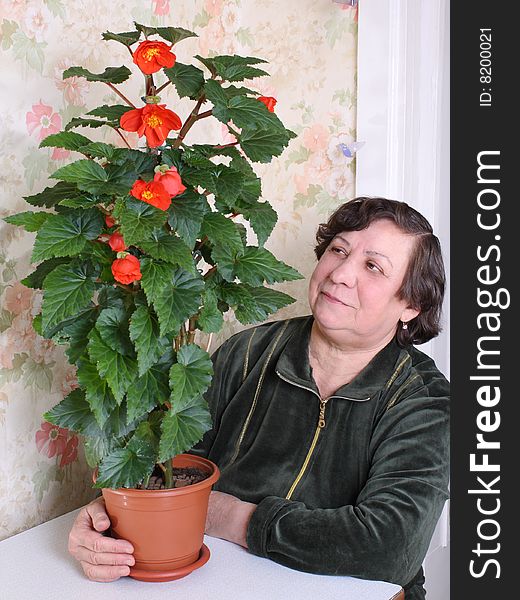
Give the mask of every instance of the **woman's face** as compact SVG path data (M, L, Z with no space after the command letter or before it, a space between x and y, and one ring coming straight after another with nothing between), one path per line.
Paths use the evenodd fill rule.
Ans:
M399 321L407 322L419 314L417 310L410 308L406 301L398 299L397 294L404 277L414 243L413 236L405 234L391 220L383 219L374 222L364 230L339 233L331 242L316 266L310 280L308 293L309 303L316 322L322 331L364 346L379 346L388 342L394 335Z

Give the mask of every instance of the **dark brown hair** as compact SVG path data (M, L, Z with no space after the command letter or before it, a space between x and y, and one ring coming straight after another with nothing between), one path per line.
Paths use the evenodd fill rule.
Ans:
M395 223L402 232L415 237L415 242L407 269L401 286L397 293L398 298L407 302L411 308L420 310L420 314L409 322L406 330L398 326L396 335L399 345L405 346L411 343L422 344L437 336L441 330L440 321L446 281L443 259L439 240L433 233L432 227L426 218L406 203L379 197L359 197L340 205L330 217L327 223L320 224L316 234L315 254L319 260L334 237L342 232L357 231L367 228L372 222L383 219L387 219Z

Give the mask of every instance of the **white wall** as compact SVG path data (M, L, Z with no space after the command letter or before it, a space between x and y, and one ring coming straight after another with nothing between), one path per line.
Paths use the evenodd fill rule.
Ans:
M427 217L442 244L448 280L450 271L449 220L450 205L449 190L449 0L361 0L359 4L358 55L357 139L366 143L356 154L356 195L377 195L405 201ZM436 529L425 562L427 600L449 600L449 517L447 504ZM433 357L441 370L449 377L449 285L444 306L443 334L420 348Z

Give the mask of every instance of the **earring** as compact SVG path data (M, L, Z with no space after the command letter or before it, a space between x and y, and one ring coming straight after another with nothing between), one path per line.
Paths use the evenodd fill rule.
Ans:
M405 322L402 323L402 328L403 330L407 330L408 328L408 324Z

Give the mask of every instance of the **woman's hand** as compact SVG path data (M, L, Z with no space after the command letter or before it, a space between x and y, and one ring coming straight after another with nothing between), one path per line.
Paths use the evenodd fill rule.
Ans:
M93 581L106 582L114 581L129 574L130 568L135 562L132 554L134 550L132 544L128 541L104 536L102 532L107 530L111 525L105 509L103 498L98 498L80 510L69 535L69 542L68 547L70 554L79 561L86 576Z
M208 535L233 542L247 548L247 530L250 518L257 505L252 503L242 501L235 497L229 494L213 490L210 494L205 532Z

